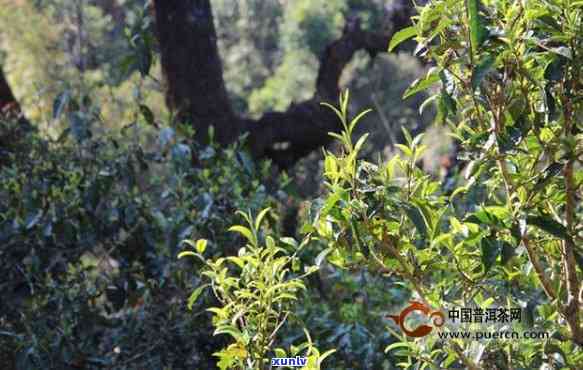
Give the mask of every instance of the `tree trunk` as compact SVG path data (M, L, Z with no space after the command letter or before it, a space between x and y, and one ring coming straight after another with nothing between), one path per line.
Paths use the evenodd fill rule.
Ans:
M166 101L169 108L174 111L178 120L191 122L196 131L197 138L201 140L206 136L211 125L215 126L217 140L222 143L233 142L241 131L241 122L235 115L229 101L223 77L222 65L217 46L217 38L213 20L212 9L208 0L160 0L154 2L156 15L157 33L160 45L162 67L166 85Z
M10 154L23 148L21 139L29 132L35 129L24 116L19 103L15 98L0 66L0 168L10 162Z
M396 31L408 25L413 11L412 2L404 0L395 1L402 6L395 6L388 12L390 32L375 33L362 30L358 18L348 19L342 36L327 46L321 58L315 93L311 99L291 106L284 112L267 112L256 121L237 116L232 109L224 83L221 59L219 55L211 5L209 0L154 0L157 35L160 45L162 68L166 84L166 100L169 107L181 121L191 123L196 131L196 139L203 142L211 125L215 127L215 138L222 144L233 142L243 133L248 132L251 150L256 157L269 157L281 167L288 167L307 154L331 141L328 132L337 132L342 128L338 119L328 108L321 106L320 102L336 103L339 95L338 83L343 70L358 50L366 50L373 56L380 52L386 52L391 35Z
M9 85L5 78L4 73L0 67L0 114L6 115L7 114L17 115L20 116L21 114L21 109L19 104L16 100Z

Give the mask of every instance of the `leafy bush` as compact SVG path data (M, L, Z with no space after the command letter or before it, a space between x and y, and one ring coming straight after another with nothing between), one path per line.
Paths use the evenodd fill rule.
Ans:
M23 139L18 148L11 151L9 163L0 168L0 255L3 260L0 309L0 347L9 360L4 368L91 368L105 366L120 368L160 368L169 364L178 368L207 367L212 354L223 340L211 338L208 314L190 316L181 302L186 293L185 287L197 282L197 277L176 267L176 257L181 239L194 236L209 239L208 254L231 253L221 246L235 244L239 239L222 231L234 222L234 209L245 207L255 211L267 204L277 208L280 200L287 199L278 175L274 177L268 165L254 164L240 143L224 149L212 143L204 148L180 139L171 127L160 130L159 144L149 148L133 139L130 127L126 132L99 138L76 136L77 142L46 142L33 133Z
M351 135L358 118L349 122L347 118L348 95L344 95L336 111L345 129L342 135L333 135L344 145L339 156L326 151L325 174L328 193L307 231L315 233L328 247L324 252L331 263L341 268L361 268L375 262L379 273L399 275L423 303L436 307L521 307L526 318L511 329L521 332L536 330L550 333L544 340L525 339L518 342L440 341L433 337L412 341L394 332L401 342L386 349L401 359L400 366L463 366L473 369L492 366L531 368L543 366L576 367L582 361L581 280L581 207L578 197L582 183L581 158L581 122L577 119L583 112L579 56L583 50L580 35L582 4L575 2L554 2L538 1L525 3L491 2L484 8L477 2L434 1L421 9L414 26L396 35L391 46L416 35L419 52L437 64L425 78L414 83L405 95L415 94L441 81L441 90L432 98L439 108L438 121L447 122L461 146L460 159L468 162L464 182L448 194L440 189L440 184L417 167L416 163L426 147L420 144L422 135L412 138L406 131L407 145L399 145L404 157L396 156L386 163L373 164L357 159L366 135L353 144Z
M228 230L242 234L248 242L245 246L239 249L237 256L221 257L211 260L204 257L207 241L201 238L196 243L186 240L197 252L185 251L179 254L179 258L188 255L196 257L206 265L201 274L208 278L209 283L199 286L189 298L189 307L209 285L222 306L208 308L213 314L213 324L216 328L215 334L228 334L236 341L215 354L220 360L217 364L221 370L233 368L246 369L263 369L271 365L266 356L269 352L275 357L287 357L287 351L279 347L275 349L278 331L286 321L292 304L297 300L297 292L306 287L301 279L318 269L314 266L310 267L301 275L297 276L299 268L297 255L307 245L308 237L299 246L293 238L281 238L278 243L272 236L261 233L261 225L270 210L267 208L260 212L255 220L250 213L240 213L248 225L234 225ZM321 354L312 344L309 334L305 332L308 340L290 348L290 356L295 356L305 349L308 367L319 369L321 363L332 351ZM291 256L284 246L295 249Z
M421 304L431 307L521 308L520 323L493 328L498 331L547 332L543 339L525 339L513 342L468 340L430 336L413 340L384 324L398 341L385 347L399 367L534 368L576 368L583 360L581 314L581 249L578 242L582 239L580 193L583 177L581 169L581 115L583 111L580 69L576 58L583 52L579 30L583 7L581 3L537 1L526 3L493 2L485 9L476 1L435 1L421 9L414 26L397 34L390 47L416 35L420 52L437 63L424 79L416 81L404 95L413 95L441 81L441 89L430 99L437 101L439 122L447 122L460 146L458 160L468 162L464 176L445 187L416 165L425 149L421 134L413 138L405 129L406 145L397 145L403 154L376 165L358 158L368 135L353 142L353 129L367 111L348 121L348 93L341 96L339 109L332 106L344 128L342 134L332 134L342 146L339 154L325 151L325 197L313 203L310 221L302 228L310 240L326 246L315 259L319 267L324 259L337 268L351 271L367 269L374 274L394 276L405 284ZM355 302L340 314L354 323L363 312L363 296L355 296ZM375 316L378 324L391 312L380 312ZM336 336L358 326L338 327ZM449 325L443 333L457 329ZM375 366L390 368L388 363ZM317 337L317 345L325 338Z

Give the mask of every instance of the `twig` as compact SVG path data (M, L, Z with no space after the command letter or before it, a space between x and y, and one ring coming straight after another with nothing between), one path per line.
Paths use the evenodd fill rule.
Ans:
M407 267L407 262L403 258L398 252L394 246L387 237L387 234L384 234L383 239L383 244L396 259L400 263L404 270L402 275L413 285L414 289L420 297L424 304L429 305L429 304L418 281L414 275L409 271Z
M464 364L467 368L469 370L478 370L482 369L478 366L464 354L462 350L457 343L452 343L451 347L456 353L460 359Z
M160 339L157 341L151 346L144 351L120 363L120 365L122 365L130 363L136 360L150 352L158 346L162 341L162 339Z
M567 235L563 243L562 253L563 275L563 281L566 286L568 294L566 303L561 309L571 331L574 341L581 346L583 346L583 329L580 325L578 296L580 283L577 274L577 265L574 253L575 245L571 236L574 235L575 225L575 214L576 210L575 199L576 188L574 182L574 175L573 171L574 163L574 158L570 157L563 168L566 197L565 208L565 216ZM572 136L572 102L564 95L563 103L564 109L564 135L567 137Z
M377 112L378 112L381 123L382 123L389 138L389 146L393 149L396 142L390 122L378 100L375 93L371 94L371 98Z
M551 301L555 300L557 296L555 292L547 278L545 274L537 254L533 247L532 247L528 238L526 230L522 236L522 241L527 251L528 256L531 263L532 263L536 273L540 280L544 291Z
M272 344L276 334L283 325L287 319L288 315L289 317L289 312L286 312L283 319L281 321L275 328L269 337L269 339L270 341L268 346L271 347Z

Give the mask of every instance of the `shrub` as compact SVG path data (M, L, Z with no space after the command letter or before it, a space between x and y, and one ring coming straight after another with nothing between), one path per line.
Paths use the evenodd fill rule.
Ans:
M78 142L69 142L65 135L60 143L48 142L34 134L22 137L21 144L11 152L8 163L0 169L0 257L3 261L0 308L0 348L6 358L2 368L32 369L41 368L158 368L169 365L177 368L208 367L213 353L224 339L212 339L209 314L190 316L182 303L186 287L197 282L197 277L178 268L176 258L180 241L194 236L209 239L208 254L230 253L219 246L236 244L238 237L221 232L234 222L234 210L245 206L255 212L265 205L275 207L286 198L280 176L273 176L268 165L253 163L240 143L224 149L212 143L207 146L198 146L178 138L171 127L160 130L160 145L148 146L138 143L131 134L134 128L104 137L78 137ZM191 165L193 157L199 166Z
M424 149L420 136L413 138L405 132L407 143L399 146L403 156L396 156L386 163L373 164L357 159L366 136L353 143L351 133L359 117L349 122L347 118L347 94L341 98L339 109L333 107L344 127L344 133L334 136L344 145L340 155L325 153L325 175L328 192L307 230L313 233L329 247L323 252L329 262L341 268L361 268L375 262L378 273L398 275L424 304L435 307L521 308L524 316L519 324L496 330L543 331L550 334L542 340L525 339L511 342L489 341L438 340L435 335L412 341L394 331L400 342L388 346L386 350L400 359L399 366L464 366L471 369L490 367L512 367L531 368L543 366L576 367L582 360L581 289L581 207L578 197L582 183L581 158L581 116L583 112L579 59L582 51L581 26L582 4L568 1L488 2L484 7L477 1L434 1L421 9L413 26L395 35L390 47L416 35L417 52L436 63L425 78L413 83L405 97L441 82L439 92L431 98L438 104L438 122L447 122L460 146L459 160L467 162L465 176L452 191L444 192L439 183L415 166Z
M195 248L196 252L186 251L180 253L178 257L189 256L196 257L205 264L201 274L209 279L209 283L199 286L188 299L190 307L204 289L210 286L221 305L207 309L213 313L213 324L216 328L214 334L228 334L235 341L215 354L219 359L218 365L220 369L264 369L272 367L266 355L271 353L273 357L293 357L302 353L307 359L308 368L319 369L321 363L333 350L320 355L306 330L307 341L295 346L291 346L289 351L277 346L277 333L287 320L292 304L298 299L297 292L305 287L302 279L317 270L316 266L309 267L300 276L297 256L308 243L308 237L300 245L292 238L281 238L277 242L272 236L261 233L261 225L270 210L266 208L253 220L251 213L240 213L248 225L234 225L229 230L242 234L247 242L245 246L240 248L236 256L207 259L203 256L208 241L202 239L195 242L185 241ZM288 252L291 246L293 253Z

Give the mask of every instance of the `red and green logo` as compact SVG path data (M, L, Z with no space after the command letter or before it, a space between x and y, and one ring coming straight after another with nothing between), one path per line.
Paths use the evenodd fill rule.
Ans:
M433 310L428 306L423 303L415 301L411 301L409 306L402 310L399 315L386 315L389 317L395 321L395 322L407 336L414 337L422 337L427 335L432 331L434 327L440 327L444 325L445 319L445 315L441 312L437 310ZM430 319L433 326L424 324L420 325L413 329L410 329L405 326L405 321L410 314L417 311Z

